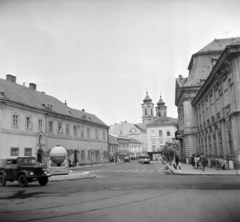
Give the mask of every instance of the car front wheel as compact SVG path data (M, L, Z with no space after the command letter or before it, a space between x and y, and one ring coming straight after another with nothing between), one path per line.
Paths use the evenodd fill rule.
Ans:
M0 176L0 186L5 186L6 182L6 179L4 175L2 173Z
M24 187L26 187L28 185L28 181L26 176L24 175L20 175L18 178L18 180L19 186Z
M38 181L41 186L45 186L48 182L48 177L42 177L44 178L39 178Z

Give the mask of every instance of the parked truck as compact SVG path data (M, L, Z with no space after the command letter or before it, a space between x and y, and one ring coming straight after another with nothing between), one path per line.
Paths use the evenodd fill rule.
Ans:
M48 182L48 178L52 175L45 170L44 170L42 166L41 165L37 163L36 159L33 157L11 157L7 158L4 158L0 160L0 186L5 186L6 182L8 181L12 182L14 181L18 181L19 185L19 186L24 187L28 185L28 183L32 182L37 180L41 186L45 186Z

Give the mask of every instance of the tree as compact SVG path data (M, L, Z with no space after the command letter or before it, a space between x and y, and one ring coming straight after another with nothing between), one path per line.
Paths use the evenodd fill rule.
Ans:
M162 150L162 155L164 155L167 159L168 160L172 159L173 158L175 153L175 149L173 148L175 148L175 144L174 144L170 142L166 142Z

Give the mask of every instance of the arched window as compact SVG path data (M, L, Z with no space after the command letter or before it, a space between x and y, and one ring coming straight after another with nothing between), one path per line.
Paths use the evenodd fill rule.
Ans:
M153 112L151 108L151 117L153 114Z
M147 108L145 108L145 115L147 115Z

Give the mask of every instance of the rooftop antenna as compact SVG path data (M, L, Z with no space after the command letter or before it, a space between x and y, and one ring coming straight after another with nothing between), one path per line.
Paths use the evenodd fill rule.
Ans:
M229 31L225 32L222 34L226 35L226 38L228 38Z

